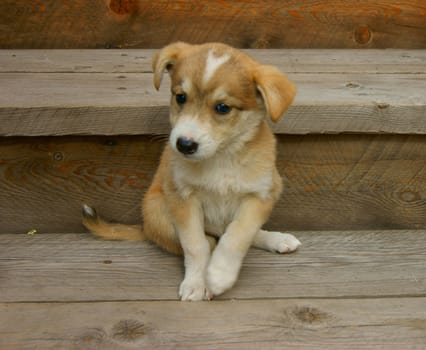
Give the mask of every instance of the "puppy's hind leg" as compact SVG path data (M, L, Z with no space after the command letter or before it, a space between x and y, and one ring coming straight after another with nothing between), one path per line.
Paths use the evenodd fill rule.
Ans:
M302 243L293 235L279 232L272 232L260 229L255 236L252 245L257 248L277 253L290 253L296 250Z
M166 205L164 197L162 194L155 191L151 187L146 194L143 200L142 207L142 213L144 224L144 232L148 240L152 242L169 252L178 255L182 255L183 251L175 228L170 219L169 211Z
M179 255L183 255L182 245L175 227L170 219L169 209L166 204L164 196L159 192L151 188L146 194L144 198L142 207L143 209L144 229L143 230L144 234L148 240L153 242L168 252ZM210 246L212 251L216 245L216 239L211 236L206 236Z

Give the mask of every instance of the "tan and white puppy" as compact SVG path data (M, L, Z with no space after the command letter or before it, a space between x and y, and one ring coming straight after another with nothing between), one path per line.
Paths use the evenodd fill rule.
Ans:
M275 165L276 157L276 140L266 122L267 117L277 122L295 97L295 88L283 73L273 67L259 64L244 53L223 44L214 43L201 45L194 45L178 42L165 47L153 59L154 85L158 90L165 70L170 74L172 96L170 110L171 133L152 183L142 202L143 227L107 223L98 216L95 210L87 206L83 208L83 222L94 234L108 239L149 240L170 252L184 255L185 276L178 292L182 300L202 300L223 293L235 284L244 258L250 246L284 254L293 251L301 244L293 235L266 231L262 228L281 192L282 182Z

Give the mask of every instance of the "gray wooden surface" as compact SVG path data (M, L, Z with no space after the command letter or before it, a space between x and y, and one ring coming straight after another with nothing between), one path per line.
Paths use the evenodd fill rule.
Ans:
M426 74L426 50L378 49L361 50L333 49L251 49L249 50L242 50L260 62L278 66L288 73L362 73L383 74L387 73ZM161 49L120 49L106 50L102 49L92 50L40 50L35 49L31 50L0 50L0 73L108 73L152 73L151 57Z
M295 232L303 244L300 250L291 255L277 255L253 249L246 258L239 281L233 290L212 302L184 303L177 301L177 289L183 273L181 258L170 255L147 243L113 242L101 241L84 234L42 234L30 235L4 234L0 236L0 349L255 349L426 349L426 231L354 231L332 232Z
M208 349L212 350L233 349L245 350L312 349L335 350L350 349L421 350L426 348L425 315L426 297L409 298L337 299L299 299L204 302L193 304L173 301L151 302L144 301L83 303L34 303L0 304L0 348L25 350L90 349L108 350L125 349Z
M0 53L0 81L0 135L17 136L94 134L99 135L138 134L163 134L168 132L168 112L169 90L167 78L159 93L153 88L150 64L154 50L38 50L34 51L5 50ZM298 50L248 50L249 54L262 62L275 65L289 74L298 87L298 94L294 104L282 120L273 128L276 133L298 134L354 132L367 133L405 133L426 134L426 81L425 77L426 55L425 50L376 50L368 51L322 50L318 51Z

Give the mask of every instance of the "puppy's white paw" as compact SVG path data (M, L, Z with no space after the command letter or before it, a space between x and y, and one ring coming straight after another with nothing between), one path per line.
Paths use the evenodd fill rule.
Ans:
M279 232L268 232L267 243L269 250L283 254L284 253L290 253L296 250L301 244L301 243L296 237L292 235Z
M208 294L207 294L204 280L202 278L186 277L182 282L179 289L179 295L182 301L198 301L208 299Z
M210 264L207 269L207 273L206 278L207 282L207 286L210 296L219 295L223 293L234 285L238 277L239 271L239 266L228 265L222 261L214 260Z

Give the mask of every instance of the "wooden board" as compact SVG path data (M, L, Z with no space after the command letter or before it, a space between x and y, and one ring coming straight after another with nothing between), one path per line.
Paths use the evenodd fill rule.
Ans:
M0 259L0 349L117 349L140 348L173 349L203 348L210 349L280 349L284 347L326 349L424 349L426 313L424 307L425 302L426 276L424 267L426 231L409 231L365 232L307 232L297 234L304 244L298 252L287 256L282 256L256 250L249 251L237 286L218 300L210 302L186 303L176 301L177 287L183 274L181 260L144 243L98 241L86 235L66 234L37 235L33 236L10 234L0 235L1 254Z
M99 55L93 51L71 51L64 60L64 51L49 53L40 50L32 54L7 51L0 58L5 64L0 77L0 136L96 135L137 134L163 134L169 131L168 120L169 87L167 79L159 93L152 87L152 75L149 64L153 50L131 53L127 50L115 52L108 58L107 51L100 51ZM426 57L424 51L414 51L413 55L402 51L375 51L369 54L360 54L360 58L348 63L357 54L339 50L327 54L323 51L310 57L312 52L292 51L286 56L286 51L274 50L270 54L264 51L254 51L252 55L264 62L275 64L289 75L298 86L298 94L294 104L278 124L273 126L275 133L295 134L356 132L361 133L377 133L426 134L426 98L424 92L426 88L425 67Z
M28 235L0 234L0 349L22 349L152 349L283 349L426 349L426 270L423 265L426 258L426 231L394 231L302 232L296 233L304 245L291 255L280 255L252 249L246 258L239 281L233 290L210 302L186 303L177 301L177 287L183 275L181 258L170 255L147 243L99 241L86 234L42 234Z
M235 287L218 298L222 300L243 300L285 298L369 298L426 297L426 231L369 231L295 232L303 244L297 252L285 256L255 249L251 249L244 262L239 279ZM99 241L88 234L40 234L31 235L0 234L1 253L0 258L1 281L0 286L0 302L60 302L170 300L177 300L178 287L183 277L183 260L179 257L173 256L148 243Z
M336 49L318 49L314 50L298 49L251 49L243 51L260 62L276 66L288 73L331 73L406 74L426 74L426 50L415 50L389 49L385 50L371 49L367 50L357 49L352 50ZM0 73L152 73L152 57L159 49L71 50L34 50L0 50Z
M344 300L314 300L308 299L237 301L194 303L167 302L85 303L0 304L0 345L2 349L40 350L57 349L100 349L104 350L133 349L244 349L252 350L265 349L387 349L392 350L409 349L424 350L426 342L426 318L424 306L426 302L425 297L419 298Z
M246 1L212 0L200 2L195 0L180 2L162 0L158 1L136 0L96 0L88 1L66 0L57 1L53 0L3 0L0 15L2 26L0 37L1 48L156 48L177 40L184 40L196 43L211 41L222 41L237 47L252 48L426 48L425 3L414 0L401 0L383 1L371 0L355 3L348 0L337 0L333 1L317 0L283 2L278 0L270 1Z
M422 135L321 135L299 136L281 135L278 144L278 168L283 177L284 191L267 226L278 230L383 229L426 229L426 137ZM84 232L80 222L80 208L83 203L95 205L106 217L116 221L131 222L140 222L140 198L149 185L163 147L163 139L149 136L118 137L4 138L0 140L0 232L23 233L35 228L42 232Z

